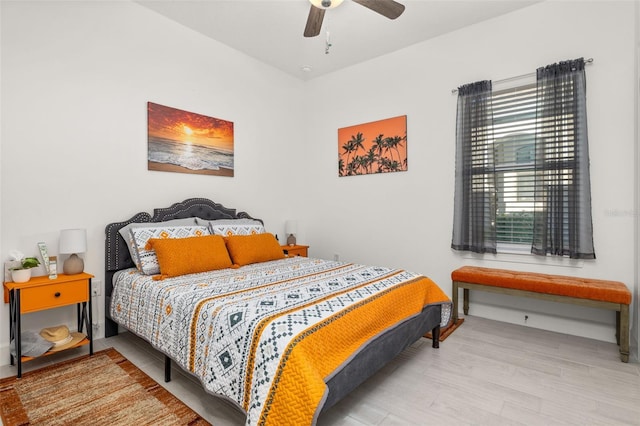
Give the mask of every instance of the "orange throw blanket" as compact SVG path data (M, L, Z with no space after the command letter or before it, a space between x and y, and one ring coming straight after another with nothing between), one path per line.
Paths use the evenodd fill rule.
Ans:
M341 366L361 348L375 336L420 313L426 305L450 302L448 298L436 284L425 276L405 283L329 317L323 322L300 333L289 345L281 360L276 377L270 390L258 424L265 425L305 425L312 424L327 389L324 379Z

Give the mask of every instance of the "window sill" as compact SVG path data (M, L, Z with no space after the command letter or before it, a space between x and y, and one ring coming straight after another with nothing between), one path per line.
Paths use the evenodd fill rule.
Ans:
M544 257L531 254L529 246L512 244L510 245L498 245L498 254L490 254L488 253L482 254L467 252L461 252L461 258L501 263L515 263L531 265L537 265L568 268L583 268L584 264L584 260L580 259L572 259L555 256L548 256Z

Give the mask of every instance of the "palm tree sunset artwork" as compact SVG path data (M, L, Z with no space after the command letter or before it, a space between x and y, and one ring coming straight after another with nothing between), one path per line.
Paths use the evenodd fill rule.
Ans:
M339 151L338 166L339 176L349 176L404 171L408 170L407 157L407 146L406 115L357 125L338 129L338 147Z
M148 116L148 170L196 174L201 174L223 176L234 176L234 126L232 122L199 114L148 102L147 108Z

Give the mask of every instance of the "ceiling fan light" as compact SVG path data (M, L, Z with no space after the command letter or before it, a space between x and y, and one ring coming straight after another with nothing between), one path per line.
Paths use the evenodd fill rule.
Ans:
M343 1L344 0L309 0L312 5L318 8L323 9L329 9L334 8L340 5Z

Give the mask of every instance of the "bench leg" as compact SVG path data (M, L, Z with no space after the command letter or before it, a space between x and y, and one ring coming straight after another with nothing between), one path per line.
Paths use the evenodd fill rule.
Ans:
M620 330L621 332L620 325L620 310L616 311L616 332L615 337L616 335L616 341L617 345L620 345Z
M452 286L452 301L453 305L452 320L453 324L457 323L458 317L458 294L459 290L457 281L453 281Z
M457 322L459 314L458 310L459 306L459 281L453 281L452 297L453 307L453 321L454 325ZM468 315L469 307L469 289L463 288L463 311L465 316Z
M620 353L622 362L628 362L629 356L629 305L622 304L620 307L620 312L616 314L619 318L618 335L620 336L618 337L620 348Z
M464 289L463 291L464 295L463 302L463 311L465 316L469 315L468 314L469 308L469 289Z

